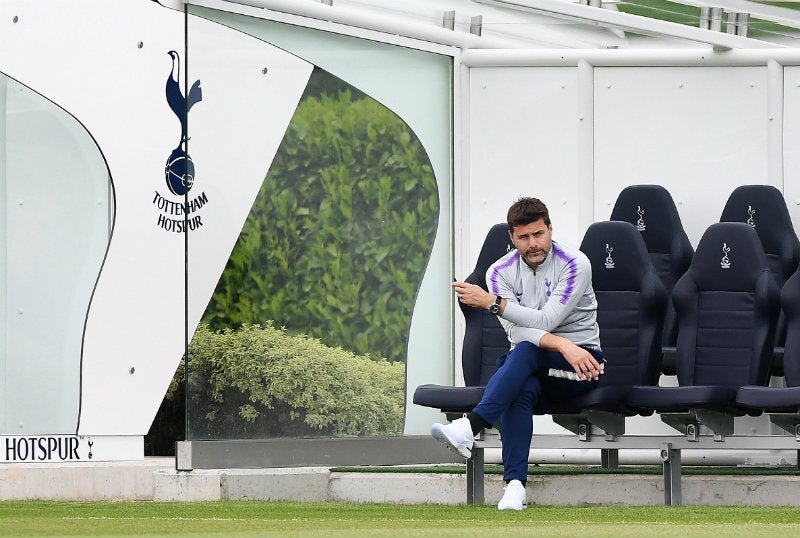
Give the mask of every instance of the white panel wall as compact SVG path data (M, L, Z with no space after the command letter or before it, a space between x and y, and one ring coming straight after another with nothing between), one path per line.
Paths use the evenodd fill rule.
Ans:
M780 103L784 89L771 84L768 66L725 67L666 67L650 66L605 67L577 66L553 67L483 67L470 69L469 153L468 201L464 210L469 220L464 238L469 246L464 268L471 269L489 225L503 220L507 206L521 194L541 197L552 211L555 238L578 245L588 223L608 218L619 191L630 184L655 183L665 186L673 194L691 242L695 245L707 226L718 220L728 195L737 185L763 183L785 188L774 171L785 168L785 186L795 221L800 220L800 186L794 188L791 181L797 158L791 150L792 139L800 143L800 125L792 119L800 106L800 72L794 66L786 80L785 140L781 146L780 117L775 117L774 103ZM774 160L785 151L785 165ZM591 204L580 203L588 196Z
M738 185L768 183L769 126L767 66L761 67L600 67L594 68L595 86L594 150L595 220L608 219L617 196L622 188L630 184L655 183L666 187L676 201L685 228L692 243L696 245L704 230L719 219L725 202L731 191Z
M471 272L489 226L504 221L509 205L520 196L534 196L543 200L550 210L555 240L575 245L582 233L579 229L579 146L581 123L579 111L578 70L573 67L541 67L537 68L474 68L470 75L469 136L469 208L464 214L470 218L463 237L469 241L469 254L463 262L462 278Z

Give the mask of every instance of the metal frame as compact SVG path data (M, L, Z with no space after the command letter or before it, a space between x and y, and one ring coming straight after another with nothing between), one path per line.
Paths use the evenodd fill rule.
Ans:
M558 0L475 0L481 10L465 5L462 11L451 10L449 4L417 3L400 4L379 0L367 4L345 0L322 2L287 0L183 0L187 4L207 7L272 20L393 43L392 39L408 39L467 50L475 49L616 48L624 41L624 31L668 41L680 40L709 45L718 50L761 48L784 48L781 44L745 37L741 30L748 25L738 15L747 15L800 30L800 14L784 8L767 6L741 0L727 0L723 8L734 16L732 31L724 32L719 28L702 28L621 12L584 3L565 2ZM699 0L676 0L686 5L723 11L716 3ZM566 31L557 27L558 20L582 23ZM607 38L590 32L598 28L608 30ZM371 37L364 32L374 32Z
M619 436L607 435L587 424L587 436L546 434L541 435L533 434L532 445L538 449L601 449L602 467L611 468L618 466L618 453L619 449L632 450L660 450L664 485L664 504L672 506L682 505L681 482L681 453L682 449L725 450L800 450L800 435L737 435L725 436L701 434L696 436L678 435L625 435ZM467 473L468 487L466 498L467 504L483 504L485 501L482 482L485 478L484 463L484 450L491 448L500 448L502 444L498 430L485 430L473 448L473 458L467 461Z
M460 49L479 48L515 48L530 44L515 39L480 36L467 32L456 31L440 26L419 23L413 19L366 12L342 6L292 0L249 0L245 3L231 0L187 0L187 4L230 12L273 21L280 22L398 45L436 53L453 55L452 46Z
M719 50L727 50L741 48L781 48L782 46L767 42L700 28L590 6L554 0L474 0L478 3L501 7L573 21L660 38L681 39L708 44Z
M730 14L748 14L752 17L789 27L800 29L800 14L796 11L776 6L772 6L746 0L729 0L710 2L699 0L676 0L680 3L688 6L718 8L723 9Z

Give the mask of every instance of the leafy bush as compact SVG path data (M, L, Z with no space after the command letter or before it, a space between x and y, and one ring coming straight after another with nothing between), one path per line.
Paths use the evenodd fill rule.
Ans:
M313 89L301 100L203 319L215 329L276 320L291 331L305 332L332 346L348 348L356 353L384 356L393 361L405 359L406 342L417 289L422 279L433 242L439 211L438 192L429 159L415 134L391 111L369 97L352 100L350 91L338 91L333 95L319 91L324 79L308 86ZM331 76L317 69L313 77Z
M198 328L190 345L189 378L192 439L257 438L311 435L381 435L401 433L403 422L404 392L404 364L354 354L339 348L331 348L306 335L290 336L270 322L265 326L247 325L235 330L212 331L204 323ZM180 390L183 372L181 367L170 388L167 399Z

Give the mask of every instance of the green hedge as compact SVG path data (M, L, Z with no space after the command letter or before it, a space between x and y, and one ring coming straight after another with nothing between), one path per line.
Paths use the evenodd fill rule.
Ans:
M404 404L404 364L357 355L339 348L329 348L313 338L303 335L292 336L269 323L265 326L247 325L235 330L212 331L204 323L198 328L190 345L189 408L192 439L258 438L312 435L379 435L402 433ZM182 367L174 379L167 397L181 393Z
M350 91L338 91L335 96L315 90L302 98L203 319L215 329L274 320L292 332L307 333L334 347L404 361L412 310L432 245L438 219L439 203L436 183L427 154L410 128L391 111L369 97L353 100ZM315 70L315 77L331 76Z

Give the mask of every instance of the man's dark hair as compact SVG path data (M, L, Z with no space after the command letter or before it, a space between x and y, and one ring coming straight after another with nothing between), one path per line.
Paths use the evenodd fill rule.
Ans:
M509 209L507 215L507 222L510 232L513 232L515 226L523 226L531 223L543 218L545 225L549 226L551 224L547 207L541 200L531 197L520 197Z

